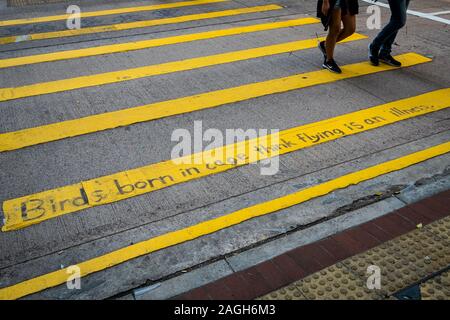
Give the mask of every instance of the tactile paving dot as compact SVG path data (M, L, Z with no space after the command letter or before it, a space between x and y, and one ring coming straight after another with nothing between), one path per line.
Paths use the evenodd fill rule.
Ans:
M418 229L387 242L368 251L345 260L342 263L344 264L363 279L367 278L367 268L371 265L379 266L381 273L381 288L384 294L390 295L417 282L436 271L441 270L450 265L450 249L447 243L437 236L425 230Z
M352 273L341 263L337 263L337 264L322 270L301 280L294 283L305 296L308 300L372 300L381 298L376 292L368 289L366 283Z
M444 218L434 222L424 227L424 229L425 229L431 232L446 241L450 243L450 216L448 216Z
M291 284L291 285L285 287L258 298L257 300L305 300L305 298L295 285Z
M420 285L422 300L450 300L450 270L444 273L429 280L425 282Z

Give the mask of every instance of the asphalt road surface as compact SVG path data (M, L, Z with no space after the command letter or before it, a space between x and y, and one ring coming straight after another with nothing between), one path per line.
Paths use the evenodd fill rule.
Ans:
M0 191L2 231L0 235L0 298L81 299L133 298L134 289L156 284L154 297L168 298L252 265L304 243L308 243L360 223L449 188L450 89L449 56L450 0L412 1L407 25L399 34L393 51L405 65L397 69L386 66L374 67L367 62L367 45L379 30L368 28L368 2L360 1L356 35L336 48L336 60L343 68L343 75L333 75L321 67L323 57L317 47L317 38L327 34L315 18L315 0L182 1L70 1L81 8L81 29L68 29L67 2L8 8L3 0L0 6ZM259 154L272 160L270 164L243 159L237 166L238 152L228 161L217 161L211 156L201 163L175 164L170 160L180 132L191 139L187 153L201 152L211 141L202 141L201 134L221 133L225 138L227 129L254 130L259 136L279 130L280 139L273 150L259 146ZM69 289L65 280L81 272L81 288ZM157 294L157 286L169 279L179 279ZM381 24L389 20L389 10L381 6ZM276 174L261 174L271 164ZM296 199L285 196L304 190ZM246 140L241 136L227 144ZM376 166L368 176L366 168ZM326 183L326 189L314 187Z

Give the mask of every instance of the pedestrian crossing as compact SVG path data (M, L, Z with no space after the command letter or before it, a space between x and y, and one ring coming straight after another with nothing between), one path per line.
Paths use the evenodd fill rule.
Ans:
M80 12L80 18L100 17L104 16L151 11L177 8L200 5L212 4L221 2L225 2L228 0L195 0L191 1L186 1L170 3L142 6L103 10ZM12 26L35 23L39 23L59 21L63 21L68 19L72 16L69 14L61 14L63 15L58 15L39 17L18 19L6 20L0 21L0 27L8 26Z
M89 208L116 202L223 172L277 156L281 156L318 145L436 112L450 107L450 87L373 106L361 103L361 110L282 130L277 136L268 136L239 142L185 157L184 161L167 160L63 186L3 201L2 208L4 217L3 232L12 232L42 223L49 223L68 214L80 213ZM178 98L124 109L7 132L0 133L0 152L15 152L20 149L66 139L76 137L140 123L153 121L177 115L182 115L232 104L238 109L241 102L265 96L322 85L389 72L393 74L407 68L432 63L432 59L411 51L395 57L402 62L402 69L384 65L376 67L363 60L342 67L343 74L333 74L325 70L306 72ZM252 206L126 247L79 263L83 277L141 256L221 230L259 216L270 214L332 192L427 160L450 152L450 143L444 143L346 175L300 191ZM0 115L3 102L77 90L101 89L110 84L120 84L130 80L149 81L151 77L254 59L262 59L275 55L297 52L314 48L322 37L275 44L135 68L97 74L94 69L89 75L0 89ZM208 40L246 34L262 33L267 31L318 24L318 19L306 17L220 29L161 38L90 47L0 59L0 69L20 67L27 68L36 64L46 63L45 67L52 68L51 62L127 52L196 41L201 45ZM0 38L0 46L17 42L70 37L192 21L282 10L279 4L265 5L179 16L160 19L33 34ZM0 289L0 299L17 299L65 283L67 279L66 268L20 281L15 284ZM153 5L87 12L81 17L94 17L203 5L210 7L227 0L195 0ZM67 15L50 16L0 21L0 27L53 22L67 19ZM260 151L277 147L278 153L263 152L255 159L246 156L255 146ZM351 43L366 40L366 35L356 33L343 42ZM193 164L195 158L204 159L200 164ZM189 170L196 173L186 175ZM229 154L235 161L229 161Z
M25 147L115 128L162 118L216 107L227 104L264 96L308 87L390 70L395 68L387 66L373 67L364 62L345 66L345 72L339 75L331 74L325 70L315 71L283 78L270 80L217 91L200 94L157 103L140 106L56 123L28 129L0 134L0 152L15 150ZM411 53L396 57L403 63L404 67L412 66L430 61L430 59L416 54ZM31 95L33 91L23 90L25 94ZM242 58L243 54L237 54L238 59ZM81 84L86 84L86 80L80 80ZM18 94L10 97L19 98ZM183 64L185 68L189 64Z
M148 66L141 67L137 68L79 77L33 84L20 87L0 89L0 101L5 101L72 90L121 82L145 78L177 72L191 70L211 66L258 58L303 50L316 47L317 39L310 39L292 42L224 53L214 55L183 60ZM365 37L356 33L352 38L348 38L342 43L346 42L364 39Z
M275 139L270 137L262 137L233 144L178 159L179 161L168 160L143 167L120 172L107 176L101 177L7 201L3 202L4 222L3 231L17 230L59 216L80 211L97 206L119 201L197 179L229 170L265 159L284 154L370 130L411 118L448 108L450 104L450 89L443 89L426 94L366 109L319 122L284 130L279 133L279 138L286 146L276 153L268 152L257 157L250 157L252 149L256 147L263 150L270 150ZM227 159L231 156L237 160L230 163ZM322 136L320 140L310 138L318 135ZM409 111L416 106L422 106L413 112ZM202 159L201 164L196 164L195 159ZM187 175L183 174L190 171L196 173ZM244 161L237 163L242 157Z
M320 23L317 19L308 17L277 22L273 22L253 25L242 27L229 28L177 36L123 43L119 44L90 47L83 49L70 50L12 58L0 59L0 69L4 68L48 62L81 58L125 52L152 48L169 45L185 43L202 40L213 39L221 37L266 31L278 29Z
M224 10L205 13L158 19L142 21L122 23L118 24L89 27L77 29L71 29L60 31L43 32L16 36L0 37L0 45L28 41L61 38L93 34L142 28L158 26L172 24L195 21L207 19L220 18L246 14L265 12L269 11L282 9L282 7L277 5L266 5L264 6L249 7L238 9Z
M450 142L441 144L358 171L340 177L286 196L252 206L182 229L140 242L89 260L77 263L81 271L80 278L96 272L107 269L132 259L204 236L246 221L250 219L276 212L343 188L366 181L391 172L403 169L407 167L450 152ZM68 269L65 268L33 278L5 288L0 288L0 300L17 299L67 282Z

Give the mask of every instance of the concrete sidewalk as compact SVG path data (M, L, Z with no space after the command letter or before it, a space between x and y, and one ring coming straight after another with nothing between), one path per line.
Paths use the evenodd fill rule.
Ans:
M175 297L180 300L240 300L244 299L281 300L319 300L323 299L340 300L356 299L369 300L390 299L421 300L450 300L450 211L448 207L450 192L447 191L408 206L308 245L299 247L255 266L232 274L213 282ZM379 269L380 285L368 288L368 277L374 274L375 267ZM165 287L164 282L161 289L155 288L146 293L134 295L139 299L151 298Z

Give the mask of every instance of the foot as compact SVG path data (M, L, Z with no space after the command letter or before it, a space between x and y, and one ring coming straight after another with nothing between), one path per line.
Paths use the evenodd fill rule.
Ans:
M380 55L379 60L382 62L391 66L397 67L401 67L401 62L400 62L394 58L389 54L385 54L387 55Z
M379 50L374 48L372 44L369 44L369 48L368 46L369 52L369 59L373 66L379 66Z
M325 60L327 60L326 49L325 45L325 41L321 41L320 43L319 41L318 47L320 51L321 51L323 55Z
M340 68L333 59L329 60L325 60L322 66L325 69L327 69L332 72L340 74L343 71Z

